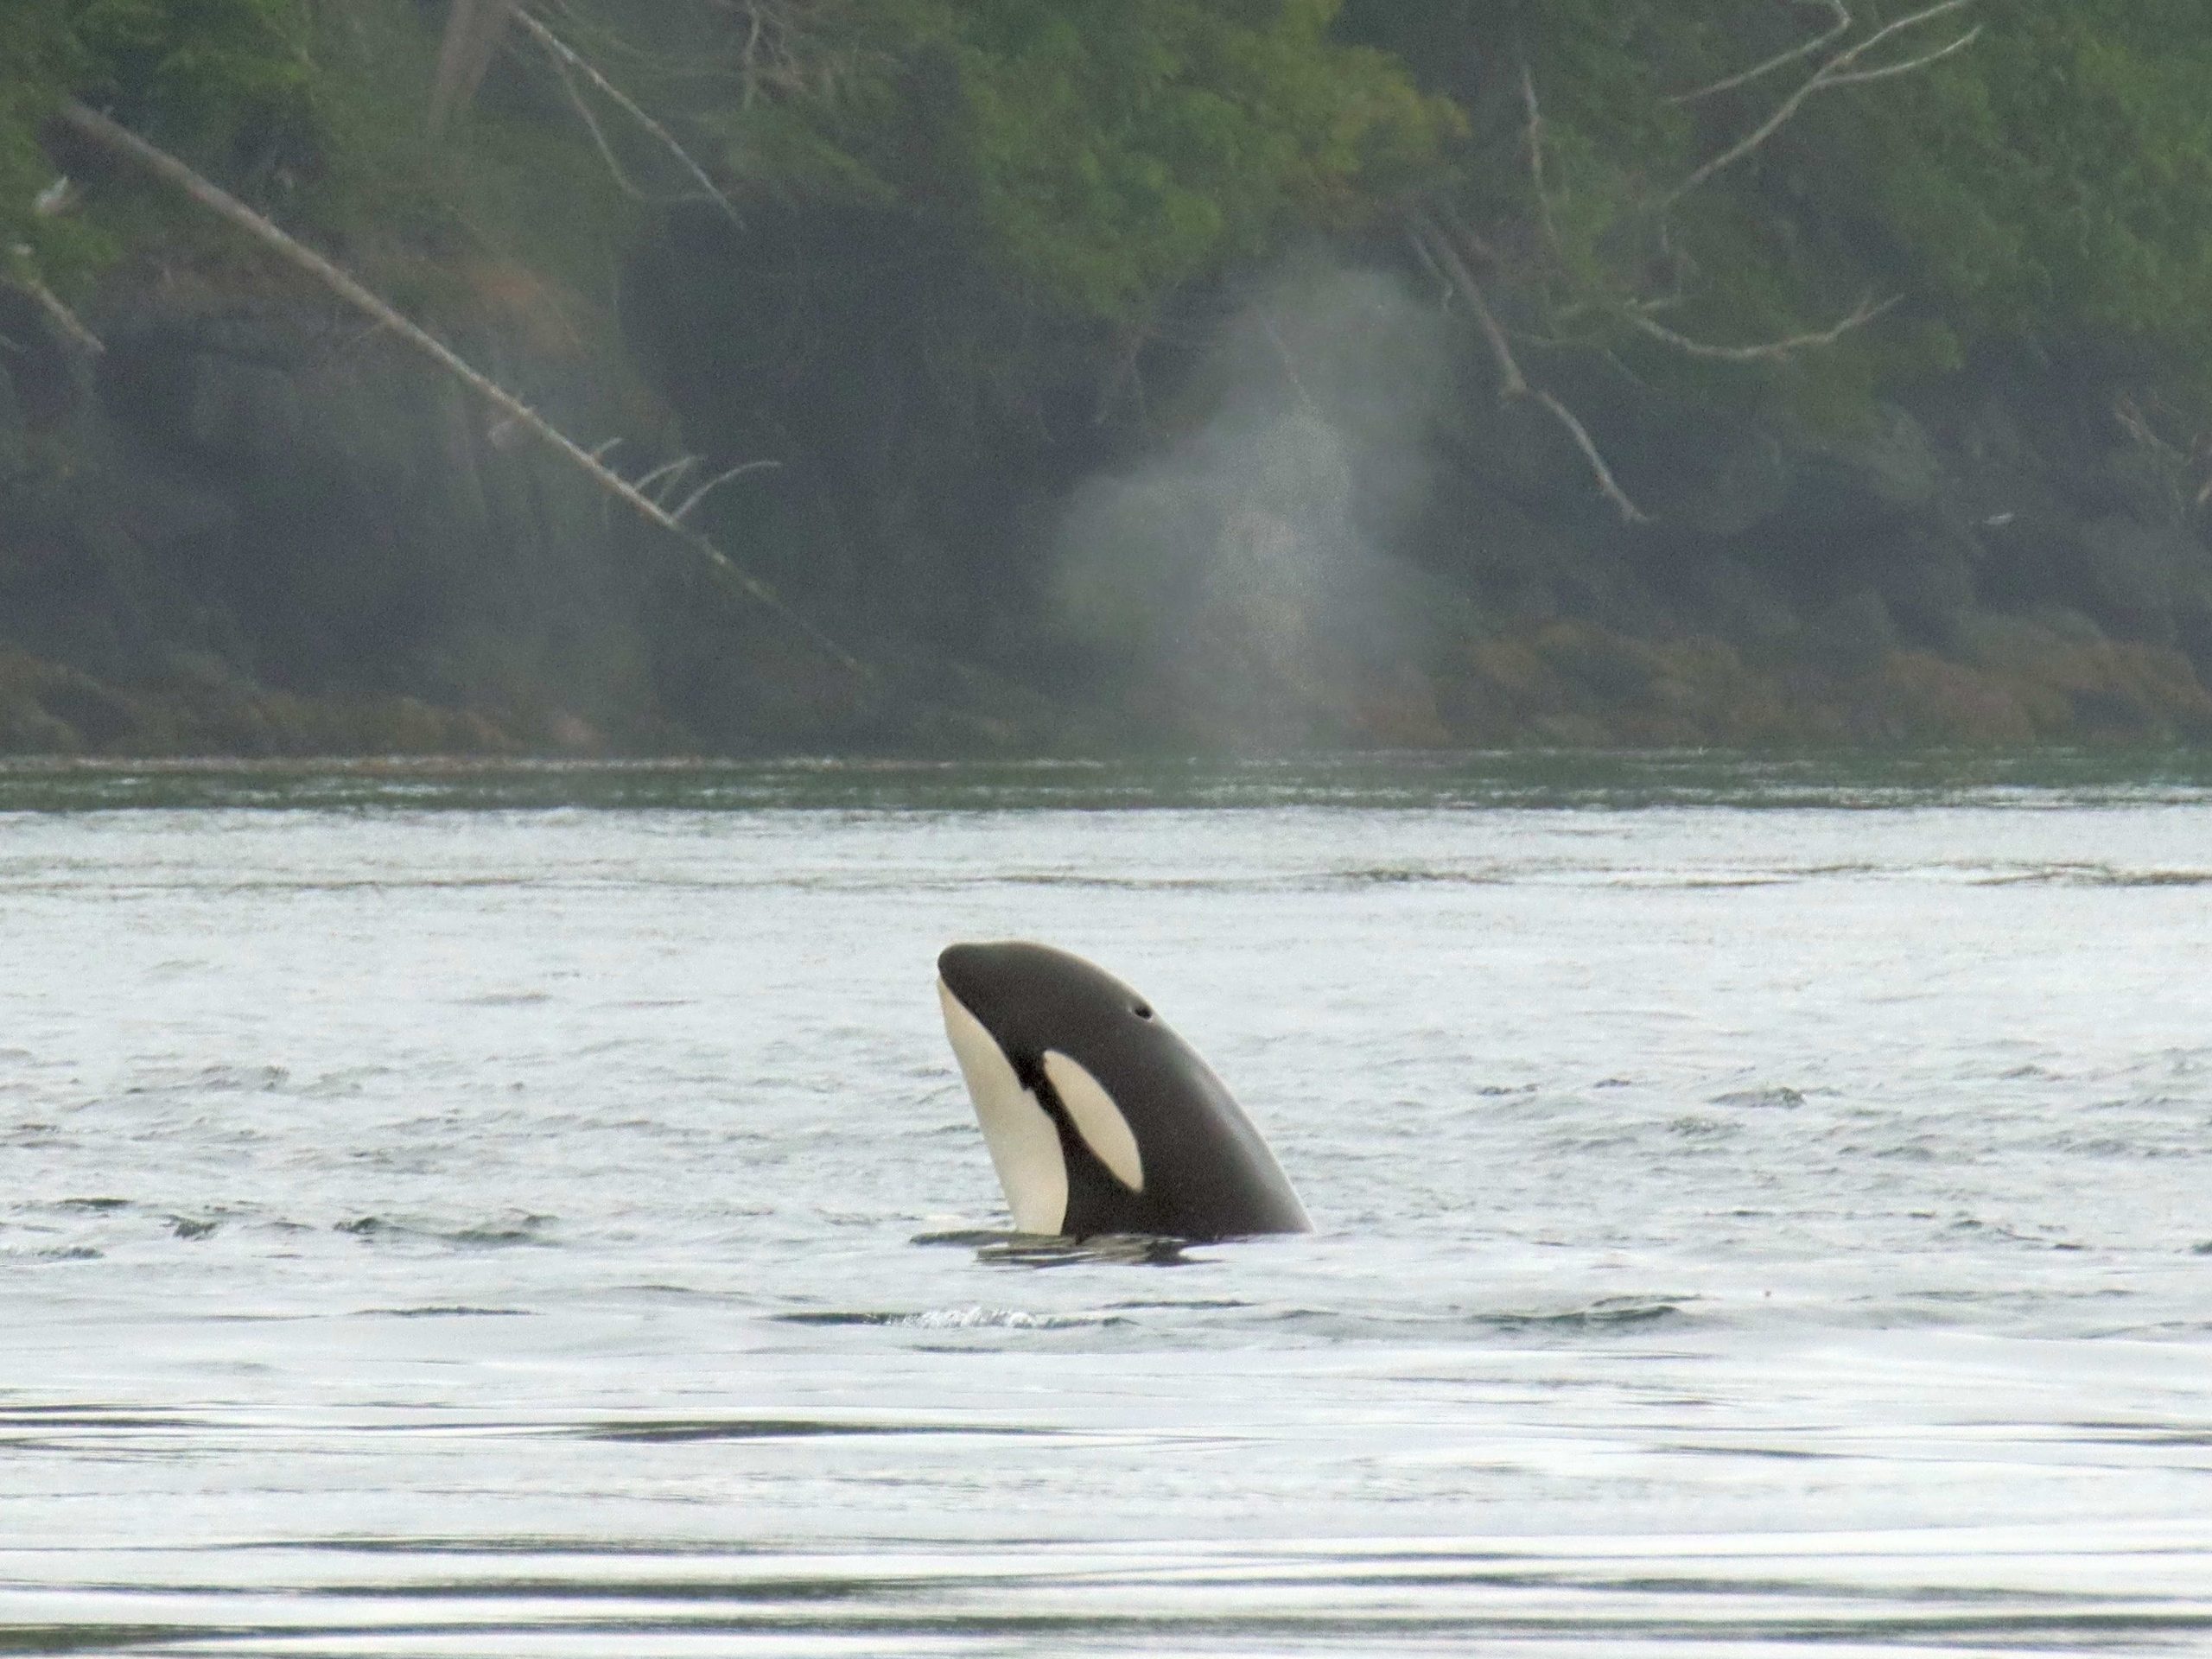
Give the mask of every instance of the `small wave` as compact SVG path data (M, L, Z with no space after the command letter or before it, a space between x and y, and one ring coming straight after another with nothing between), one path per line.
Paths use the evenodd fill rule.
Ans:
M2024 1230L2000 1222L1987 1221L1972 1215L1961 1215L1951 1220L1945 1230L1950 1234L2024 1245L2036 1249L2069 1252L2083 1251L2088 1247L2048 1230Z
M1543 1313L1504 1313L1478 1315L1475 1322L1497 1329L1513 1331L1572 1331L1600 1330L1642 1325L1686 1318L1685 1309L1680 1302L1668 1300L1624 1297L1604 1299L1582 1307Z
M1794 1109L1805 1104L1806 1096L1802 1091L1788 1086L1776 1085L1729 1092L1713 1097L1712 1104L1741 1108Z
M543 1243L543 1230L555 1219L551 1217L534 1215L524 1217L517 1224L504 1226L487 1225L466 1228L442 1235L448 1241L457 1244L494 1248L510 1245Z
M125 1090L130 1095L206 1092L226 1093L270 1092L283 1089L290 1077L289 1069L282 1065L269 1063L256 1065L213 1065L181 1074L159 1074Z
M931 1331L1003 1330L1052 1330L1094 1328L1129 1323L1122 1314L1114 1313L1039 1313L977 1305L966 1307L911 1311L798 1311L772 1316L780 1323L826 1327L890 1327Z
M160 1430L188 1429L201 1426L201 1420L188 1415L153 1412L137 1406L66 1403L59 1404L0 1404L0 1429L152 1429Z
M677 1444L710 1441L768 1440L829 1438L932 1435L1033 1436L1051 1434L1055 1431L1019 1426L916 1421L786 1418L690 1418L606 1420L582 1424L567 1432L575 1439L623 1444Z
M944 1245L973 1248L981 1260L995 1264L1043 1268L1096 1263L1173 1266L1186 1263L1191 1240L1147 1235L1109 1235L1077 1239L990 1230L955 1230L917 1235L910 1242L920 1245Z
M359 1316L408 1319L486 1317L532 1317L529 1309L464 1304L448 1304L403 1307L376 1307L359 1310Z
M1298 890L1301 884L1295 880L1274 876L1244 877L1208 876L1182 877L1166 876L1150 877L1049 872L1004 872L995 878L1001 885L1112 892L1181 893L1268 893Z
M1350 886L1436 885L1446 886L1509 886L1515 877L1504 869L1454 870L1413 867L1388 866L1345 869L1333 873L1334 880Z
M1042 1238L1023 1235L978 1250L978 1259L994 1264L1044 1269L1090 1264L1171 1267L1187 1265L1192 1259L1187 1253L1192 1242L1174 1237L1137 1235L1116 1235L1083 1239Z
M1980 886L2038 885L2097 888L2153 888L2212 886L2212 870L2152 868L2135 870L2118 868L2104 864L2061 864L2000 871L1981 877Z
M1534 1337L1590 1335L1688 1319L1687 1304L1695 1298L1613 1297L1580 1306L1543 1311L1455 1309L1417 1310L1402 1308L1371 1311L1292 1306L1271 1310L1266 1319L1276 1328L1329 1343L1376 1340L1433 1339L1438 1333L1472 1326L1505 1334Z
M549 1243L543 1232L556 1217L532 1213L504 1222L479 1224L454 1230L419 1222L367 1214L334 1224L332 1230L365 1240L388 1237L420 1239L477 1249Z

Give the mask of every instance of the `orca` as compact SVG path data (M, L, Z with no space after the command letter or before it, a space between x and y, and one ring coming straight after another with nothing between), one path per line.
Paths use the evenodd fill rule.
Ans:
M1256 1129L1216 1074L1135 990L1084 958L1039 943L955 943L939 955L938 989L948 1034L1019 1232L1083 1238L1117 1233L1201 1239L1312 1230L1300 1200Z

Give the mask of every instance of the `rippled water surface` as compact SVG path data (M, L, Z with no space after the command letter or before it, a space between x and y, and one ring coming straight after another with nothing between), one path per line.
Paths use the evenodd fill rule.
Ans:
M1531 758L1226 770L1041 767L15 771L0 789L0 1652L416 1655L979 1654L2212 1650L2212 775L2201 762L1605 763ZM931 960L947 940L1017 934L1065 944L1136 982L1246 1100L1318 1218L1313 1238L1078 1251L1014 1240L937 1020Z

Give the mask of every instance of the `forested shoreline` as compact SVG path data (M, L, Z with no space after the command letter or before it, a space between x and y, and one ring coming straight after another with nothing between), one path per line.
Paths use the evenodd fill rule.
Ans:
M2189 741L2212 738L2212 20L2174 0L18 0L0 16L0 752L70 753L969 752ZM327 258L481 383L472 385L281 248ZM130 150L142 142L207 188L200 199Z

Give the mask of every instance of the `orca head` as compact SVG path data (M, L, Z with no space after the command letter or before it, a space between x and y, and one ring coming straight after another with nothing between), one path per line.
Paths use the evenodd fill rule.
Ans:
M1010 1044L1039 1052L1071 1033L1081 1033L1127 1021L1146 1026L1156 1018L1148 1002L1134 989L1085 959L1054 947L1023 941L953 944L940 953L938 963L940 984L1005 1045Z
M1149 1003L1129 987L1077 956L1032 942L956 943L939 954L938 987L948 1033L1019 1231L1052 1235L1062 1231L1069 1211L1070 1154L1094 1160L1099 1170L1083 1173L1109 1178L1133 1197L1145 1192L1143 1155L1122 1106L1091 1070L1099 1060L1160 1029Z

